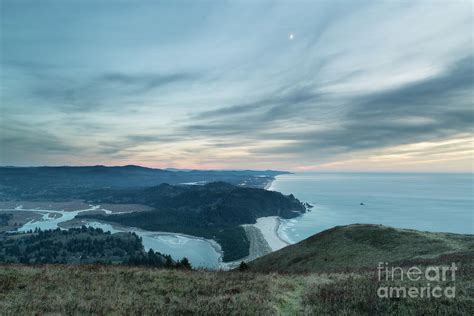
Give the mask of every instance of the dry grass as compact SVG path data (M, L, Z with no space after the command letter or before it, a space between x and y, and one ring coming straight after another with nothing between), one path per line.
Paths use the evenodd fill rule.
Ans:
M8 265L0 266L0 315L32 315L36 314L61 315L212 315L289 315L312 314L337 315L383 315L387 314L420 315L474 315L473 284L474 271L472 263L463 263L456 279L456 299L380 299L376 294L379 283L373 272L308 274L294 274L188 271L116 266L66 266L56 265L34 266Z
M0 267L0 315L16 315L54 313L69 315L78 314L120 314L127 315L148 314L229 314L227 313L269 315L278 314L279 307L285 304L284 300L293 289L295 282L304 282L302 277L279 276L272 274L164 270L139 268L104 266L40 266L36 267L15 265Z
M396 229L380 225L355 224L335 227L312 236L298 243L284 248L257 259L249 264L252 269L264 272L281 271L292 273L315 272L337 272L358 269L371 269L377 266L378 262L395 262L412 260L435 259L443 255L449 255L457 253L469 253L474 258L474 235L467 235L423 232L404 229Z

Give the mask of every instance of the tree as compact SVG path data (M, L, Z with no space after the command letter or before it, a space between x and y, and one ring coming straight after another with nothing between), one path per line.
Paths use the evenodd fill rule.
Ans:
M192 269L191 265L189 261L186 257L183 257L180 261L178 265L178 267L185 269Z
M165 258L165 267L169 267L168 268L173 266L174 264L174 263L170 255L166 255L164 256Z
M249 268L249 266L243 261L242 260L239 266L239 271L244 272L242 271L247 271Z

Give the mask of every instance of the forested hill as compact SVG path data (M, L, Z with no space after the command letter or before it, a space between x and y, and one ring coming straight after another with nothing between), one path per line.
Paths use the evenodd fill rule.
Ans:
M16 199L37 200L61 200L77 198L77 194L91 189L108 188L131 188L155 186L162 183L176 184L196 182L203 183L223 181L237 185L262 188L277 175L288 173L277 171L253 171L249 170L233 171L189 170L168 170L148 168L132 165L115 167L96 166L72 167L68 166L62 167L0 167L0 200Z
M177 232L214 239L220 243L224 251L224 261L232 261L246 256L249 252L249 242L240 224L254 224L257 218L267 216L279 216L283 218L291 218L301 215L306 210L303 204L292 195L286 196L278 192L252 188L244 188L221 182L198 186L175 186L164 184L155 187L143 189L119 190L100 190L89 193L82 197L90 203L96 204L107 203L143 204L153 207L154 211L109 215L89 215L77 216L81 218L92 218L142 228L147 230Z
M94 204L108 203L117 204L141 204L153 207L157 210L195 214L205 220L204 226L230 224L248 224L255 223L256 218L266 216L279 216L285 218L295 217L306 210L304 205L292 195L286 196L278 192L260 189L239 187L223 182L215 182L204 185L182 185L178 186L163 184L151 188L121 190L107 189L91 191L81 196L86 202Z
M157 267L173 267L181 264L172 260L171 256L161 254L152 250L145 252L141 239L135 233L122 233L112 234L101 229L84 226L80 228L72 228L68 230L37 230L24 233L0 233L0 263L47 264L52 264L56 263L69 264L112 263L118 264L145 265Z

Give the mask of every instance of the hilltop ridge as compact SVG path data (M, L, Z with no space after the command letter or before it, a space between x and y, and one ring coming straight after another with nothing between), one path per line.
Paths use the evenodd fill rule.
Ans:
M297 243L257 259L248 264L253 271L266 272L283 272L287 273L318 272L328 272L363 269L373 269L381 262L399 263L405 265L409 262L434 261L442 256L464 256L468 258L474 258L474 235L465 235L461 234L425 232L414 230L393 228L381 225L363 224L354 224L343 226L339 226L323 231Z

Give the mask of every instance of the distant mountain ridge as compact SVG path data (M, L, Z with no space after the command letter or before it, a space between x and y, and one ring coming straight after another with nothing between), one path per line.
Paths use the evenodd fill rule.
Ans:
M91 189L110 188L120 188L149 187L158 185L162 183L175 184L201 182L211 182L222 181L237 185L262 188L277 175L288 173L284 171L253 171L249 170L239 171L200 170L180 171L149 168L133 165L106 167L108 166L70 166L48 167L0 167L0 200L18 199L43 200L51 199L56 200L71 198L78 198L74 195Z

